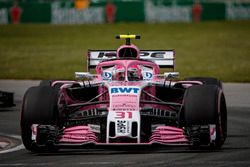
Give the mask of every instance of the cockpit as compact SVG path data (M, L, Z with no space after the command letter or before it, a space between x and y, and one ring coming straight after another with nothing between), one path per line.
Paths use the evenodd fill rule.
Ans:
M143 68L139 66L129 67L128 66L127 71L125 67L121 66L116 66L115 64L115 66L108 68L104 70L102 76L104 80L122 81L128 80L129 81L138 81L143 79L142 73L141 72L141 68Z
M159 71L159 67L153 63L137 60L114 60L116 61L108 62L110 61L100 63L97 67L96 69L97 73L101 75L103 80L112 81L137 81L146 80L148 81L153 79L153 75L158 73Z

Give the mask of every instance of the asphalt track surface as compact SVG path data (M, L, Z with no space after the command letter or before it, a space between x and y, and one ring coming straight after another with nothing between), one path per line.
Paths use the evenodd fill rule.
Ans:
M31 153L19 146L14 152L13 150L7 153L0 153L0 166L66 166L129 166L133 167L148 166L226 166L250 166L250 84L224 84L224 88L228 107L228 137L226 142L222 149L214 151L204 151L206 150L191 151L185 147L161 147L143 148L139 147L127 148L106 148L84 149L77 150L65 149L57 153L45 154L37 154ZM11 91L15 93L15 100L16 106L11 108L0 108L0 134L20 136L20 130L19 125L21 101L24 93L30 86L38 84L38 81L25 81L3 80L0 83L0 90Z

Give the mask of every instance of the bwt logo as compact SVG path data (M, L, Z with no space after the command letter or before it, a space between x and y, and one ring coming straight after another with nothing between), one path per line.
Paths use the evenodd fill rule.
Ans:
M115 88L111 88L111 94L116 93L128 93L128 94L132 93L137 94L139 92L139 88L125 87L113 87Z

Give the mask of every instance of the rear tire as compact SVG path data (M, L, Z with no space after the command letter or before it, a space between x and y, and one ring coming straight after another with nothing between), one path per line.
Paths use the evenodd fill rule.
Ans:
M31 151L34 152L47 152L54 151L54 149L55 148L46 146L46 147L39 148L35 145L31 139L31 128L32 124L54 125L56 125L58 117L57 101L58 97L58 91L51 87L47 86L39 86L37 87L32 87L28 89L24 96L21 115L21 132L23 143L26 149Z
M53 81L54 82L57 80L42 80L39 85L40 86L48 86L52 87ZM59 88L64 84L62 83L57 83L53 85L53 87L57 89L57 90L61 89Z
M191 148L197 148L201 144L205 143L209 144L210 140L210 134L200 136L199 127L205 126L213 124L216 125L216 137L214 145L210 145L209 149L210 148L220 148L224 144L227 134L227 112L225 98L221 88L215 85L196 85L198 86L193 86L187 89L184 96L184 119L187 127L192 130L190 131L191 135L189 139L195 143L191 143ZM197 143L194 142L198 141Z
M189 81L200 81L205 85L215 85L222 89L223 89L223 87L221 81L215 78L209 77L187 77L189 78L185 78L184 80Z
M51 86L51 84L52 84L54 80L42 80L41 82L40 80L39 86Z

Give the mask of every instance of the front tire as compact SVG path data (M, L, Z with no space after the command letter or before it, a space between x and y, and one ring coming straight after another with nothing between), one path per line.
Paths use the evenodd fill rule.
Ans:
M191 148L196 148L203 144L210 144L210 148L220 148L224 144L227 134L227 112L225 98L221 88L215 85L196 85L198 86L193 86L187 89L184 96L184 118L186 125L190 131L190 141L192 141ZM216 125L216 136L215 140L214 145L211 145L210 140L210 133L203 135L201 127L208 126L211 125Z
M41 148L36 146L31 139L31 126L34 124L52 125L56 125L58 116L57 102L58 96L58 91L51 87L47 86L39 86L37 87L32 87L28 89L24 96L23 101L21 116L21 134L23 142L24 145L26 149L30 151L35 152L45 151L45 152L54 150L54 148L50 147L45 147Z

